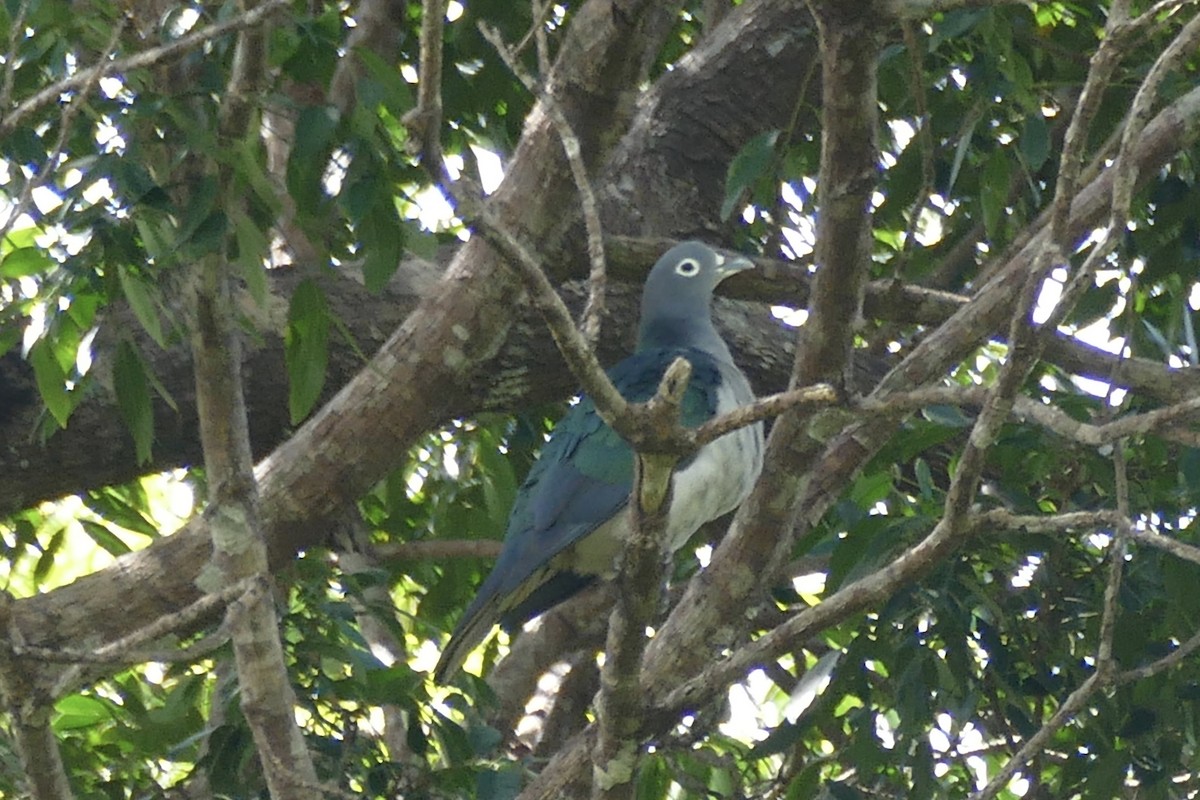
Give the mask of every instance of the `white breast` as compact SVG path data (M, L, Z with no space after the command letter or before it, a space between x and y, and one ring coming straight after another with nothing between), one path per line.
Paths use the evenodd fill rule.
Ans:
M761 472L763 448L763 430L760 422L729 433L705 446L686 467L676 472L673 481L673 497L668 526L668 541L673 552L681 548L700 526L735 509L748 495ZM749 385L738 386L728 378L718 391L718 414L725 413L753 399Z
M764 445L762 424L757 423L729 433L702 448L691 462L673 475L671 510L666 533L671 552L679 550L702 525L735 509L749 494L761 472ZM615 571L615 561L629 532L627 508L556 558L556 567L586 574L601 574L611 578ZM727 374L718 392L717 415L753 401L753 393L742 374L731 366L732 374Z

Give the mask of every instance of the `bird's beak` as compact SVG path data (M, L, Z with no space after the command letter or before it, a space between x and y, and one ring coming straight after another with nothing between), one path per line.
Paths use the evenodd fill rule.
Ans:
M718 265L717 269L720 281L734 274L755 268L755 264L747 258L742 256L736 256L732 257L724 256L719 256L722 260Z

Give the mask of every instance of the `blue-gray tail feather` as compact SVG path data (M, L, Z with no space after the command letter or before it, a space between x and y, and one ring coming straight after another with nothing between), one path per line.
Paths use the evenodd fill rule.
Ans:
M511 595L504 595L488 585L493 582L490 576L455 628L433 671L434 681L442 685L460 669L467 655L486 638L495 624L499 623L507 631L513 631L534 617L577 593L595 582L596 577L569 572L550 573L544 582L536 585L519 603L507 609L501 607L501 599L511 599Z

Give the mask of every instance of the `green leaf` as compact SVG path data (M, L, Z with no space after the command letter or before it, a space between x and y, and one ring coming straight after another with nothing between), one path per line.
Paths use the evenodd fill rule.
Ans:
M729 220L740 204L743 194L763 177L773 158L775 145L779 135L778 129L761 133L750 140L732 160L727 173L725 195L720 214L723 221Z
M139 322L155 343L164 348L166 347L166 341L153 294L149 284L144 282L123 265L118 270L120 284L124 295Z
M39 274L49 268L56 263L40 248L31 246L18 248L6 254L0 262L0 277L9 278L19 278Z
M15 346L22 341L23 335L23 329L14 325L6 327L0 325L0 358L8 352Z
M947 195L953 190L966 155L970 148L974 132L981 118L978 113L974 113L970 125L962 133L956 146L955 155L945 191Z
M72 402L66 384L66 376L55 355L53 345L48 338L43 337L34 344L29 353L29 361L34 370L35 380L44 403L59 426L65 428L72 409Z
M233 146L228 161L233 167L237 176L252 190L255 199L271 212L278 213L280 206L280 200L261 160L262 156L256 134L254 139L242 139Z
M418 222L411 220L404 220L405 242L408 251L420 258L430 261L435 260L439 245L437 236L432 233L421 228Z
M218 191L218 185L216 179L210 176L206 176L192 182L190 186L188 207L184 210L176 235L175 247L177 247L189 241L193 236L206 222L212 213L217 199Z
M477 781L477 797L493 800L511 800L517 796L521 789L522 779L521 769L518 763L514 762L494 770L484 771L479 774Z
M978 25L988 13L987 9L963 9L946 12L935 25L928 46L931 51L937 49L944 41L959 39Z
M330 315L324 294L314 281L308 279L300 283L291 298L285 340L285 355L289 378L289 414L294 425L309 414L317 401L325 382L328 359L328 345L330 325Z
M922 458L918 458L915 462L914 467L920 492L923 499L928 500L932 499L934 487L931 470L927 461Z
M984 166L981 181L980 197L985 227L989 235L994 238L999 234L1001 220L1005 212L1008 198L1010 165L1006 153L1001 149L996 149L990 156Z
M411 89L395 65L386 62L366 46L355 49L355 54L359 62L366 70L368 76L360 80L360 92L364 88L362 84L369 80L378 87L378 99L392 115L398 118L413 106L413 101Z
M138 230L144 248L147 254L157 261L173 257L173 248L171 243L174 238L173 226L166 220L156 222L139 215L134 218L134 223Z
M39 557L34 568L34 580L39 583L43 582L54 567L57 555L61 552L68 527L63 523L53 532L45 542L42 553ZM44 532L38 531L39 536L44 538Z
M263 260L269 246L268 238L247 215L237 215L234 220L236 241L238 249L237 261L250 294L260 307L264 306L267 295L267 286L266 271Z
M114 384L118 407L133 438L138 465L149 463L154 435L154 422L149 384L144 365L135 347L127 341L122 341L118 346L114 364Z
M10 231L0 242L0 254L7 254L18 249L35 246L37 237L42 234L42 230L35 226L27 226Z
M672 783L672 773L669 766L664 758L658 755L651 755L644 758L637 778L637 790L635 796L641 800L659 800L666 797Z
M304 214L314 214L324 194L322 182L332 147L331 142L337 126L337 114L333 108L324 106L303 108L296 122L296 140L289 158L286 181L289 192L295 201L299 211Z
M79 519L80 524L89 537L100 547L114 556L120 556L131 552L131 548L111 530L106 526L93 520Z
M1039 113L1030 115L1025 121L1024 128L1020 138L1020 149L1031 172L1035 172L1041 168L1049 156L1050 146L1049 129L1043 116Z
M967 415L957 406L940 404L929 406L921 410L921 416L933 423L949 428L960 429L971 427L974 423L973 418Z
M126 530L142 534L150 538L157 538L160 532L153 520L149 518L144 510L149 503L145 491L140 483L136 482L122 486L110 486L88 492L84 497L86 506L102 517Z
M111 714L108 704L104 701L95 697L84 695L72 695L59 700L55 705L56 715L52 724L54 730L61 733L65 731L91 727L111 719Z
M368 291L374 294L382 290L397 269L404 249L406 231L390 197L383 197L370 211L359 227L359 235L362 240L364 255L363 271L364 283Z
M419 756L423 756L429 750L429 739L424 730L421 724L419 715L414 714L410 717L406 732L406 742L410 751Z

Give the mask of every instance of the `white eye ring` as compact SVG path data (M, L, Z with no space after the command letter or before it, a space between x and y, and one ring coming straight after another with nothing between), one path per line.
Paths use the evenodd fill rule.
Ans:
M676 273L684 277L693 277L699 273L700 269L699 263L695 259L687 258L679 262L675 269Z

